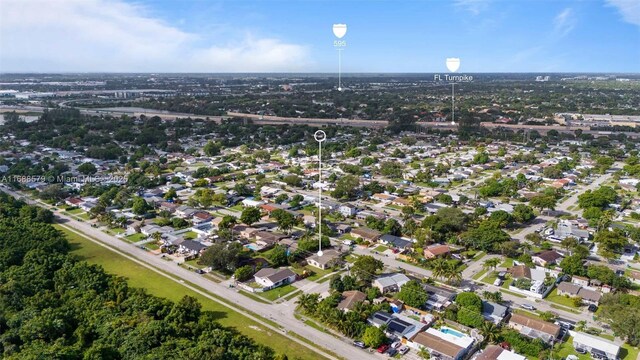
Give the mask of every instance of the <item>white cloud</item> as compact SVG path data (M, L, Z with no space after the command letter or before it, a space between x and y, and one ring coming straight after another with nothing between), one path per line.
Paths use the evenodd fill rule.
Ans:
M621 15L624 21L635 25L640 26L640 1L636 0L606 0L607 5L617 8L618 11Z
M0 72L35 71L67 71L158 72L162 71L207 72L243 72L298 71L310 63L308 49L304 46L285 42L279 39L261 37L240 31L238 36L220 43L212 43L211 38L181 30L149 15L146 8L121 1L91 0L67 0L61 1L39 0L3 0L0 9Z
M458 8L462 9L471 13L474 15L478 15L488 7L490 0L455 0L454 5Z
M571 8L566 8L558 14L554 19L554 29L555 33L561 35L559 36L564 36L569 34L575 27L577 22L574 12Z

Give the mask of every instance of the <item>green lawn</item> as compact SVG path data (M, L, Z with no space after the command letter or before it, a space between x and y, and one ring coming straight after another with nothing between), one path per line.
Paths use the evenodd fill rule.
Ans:
M192 231L187 231L189 232L185 232L183 235L185 239L195 239L199 236L198 235L196 232Z
M199 269L202 269L208 266L204 265L198 264L197 259L193 259L185 262L187 264L192 267Z
M634 347L626 343L621 346L621 348L619 356L621 360L633 360L638 359L638 356L640 352L640 348L636 347Z
M269 300L274 301L296 290L297 290L297 288L290 284L288 284L265 292L257 293L258 294L262 297Z
M79 208L75 208L77 209L68 210L64 210L66 211L64 212L72 215L78 215L83 212L83 210Z
M482 276L484 276L485 273L486 275L487 270L484 269L474 275L473 276L472 278L475 280L479 280Z
M569 355L573 355L577 356L579 360L590 360L591 356L588 354L578 354L575 350L573 346L573 337L568 337L566 341L561 343L557 344L555 348L555 354L558 358L565 359Z
M513 267L513 259L509 258L508 258L499 266L502 267L509 268Z
M221 325L232 328L262 344L271 347L278 353L287 354L290 358L313 359L325 359L322 356L297 343L291 341L281 334L273 332L241 314L230 309L157 273L122 256L80 236L59 225L53 225L66 234L72 248L72 252L85 261L102 266L109 273L125 277L131 287L145 288L152 295L166 298L176 302L186 295L194 297L203 305L203 310L212 311Z
M375 248L372 250L379 252L383 252L389 249L388 247L383 245L380 245Z
M549 293L549 294L545 299L552 302L571 308L576 309L574 305L573 300L572 298L557 294L557 288L553 290Z
M129 242L134 243L140 241L141 241L147 238L147 236L141 233L137 233L124 237L125 240Z

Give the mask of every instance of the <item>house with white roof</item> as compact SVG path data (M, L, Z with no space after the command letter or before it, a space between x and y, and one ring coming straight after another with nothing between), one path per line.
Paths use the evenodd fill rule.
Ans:
M576 331L569 331L569 333L573 338L573 345L575 349L582 349L590 352L592 358L603 360L616 360L620 351L620 347L614 343L603 338Z

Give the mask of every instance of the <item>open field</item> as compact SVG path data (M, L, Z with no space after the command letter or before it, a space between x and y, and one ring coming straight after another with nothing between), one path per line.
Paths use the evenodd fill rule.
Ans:
M258 323L175 282L167 279L161 275L147 268L135 263L124 257L92 242L78 235L59 225L53 225L65 233L72 247L72 253L76 255L85 261L102 266L106 271L112 274L125 277L131 287L145 288L150 294L176 301L186 295L196 298L203 306L203 310L215 312L218 321L221 325L232 328L262 344L271 347L278 353L284 353L293 358L298 357L302 359L324 359L324 358L301 345L292 341L281 335L263 327Z

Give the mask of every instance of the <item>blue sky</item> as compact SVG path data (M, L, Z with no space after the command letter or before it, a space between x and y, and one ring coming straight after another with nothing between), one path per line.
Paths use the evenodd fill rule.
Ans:
M640 0L593 0L571 1L534 0L370 1L269 1L149 0L135 1L111 0L4 0L0 12L0 72L28 71L219 72L334 72L337 68L337 54L332 43L334 39L331 29L333 23L348 23L347 46L342 55L344 72L445 72L446 57L461 57L461 72L640 72Z

